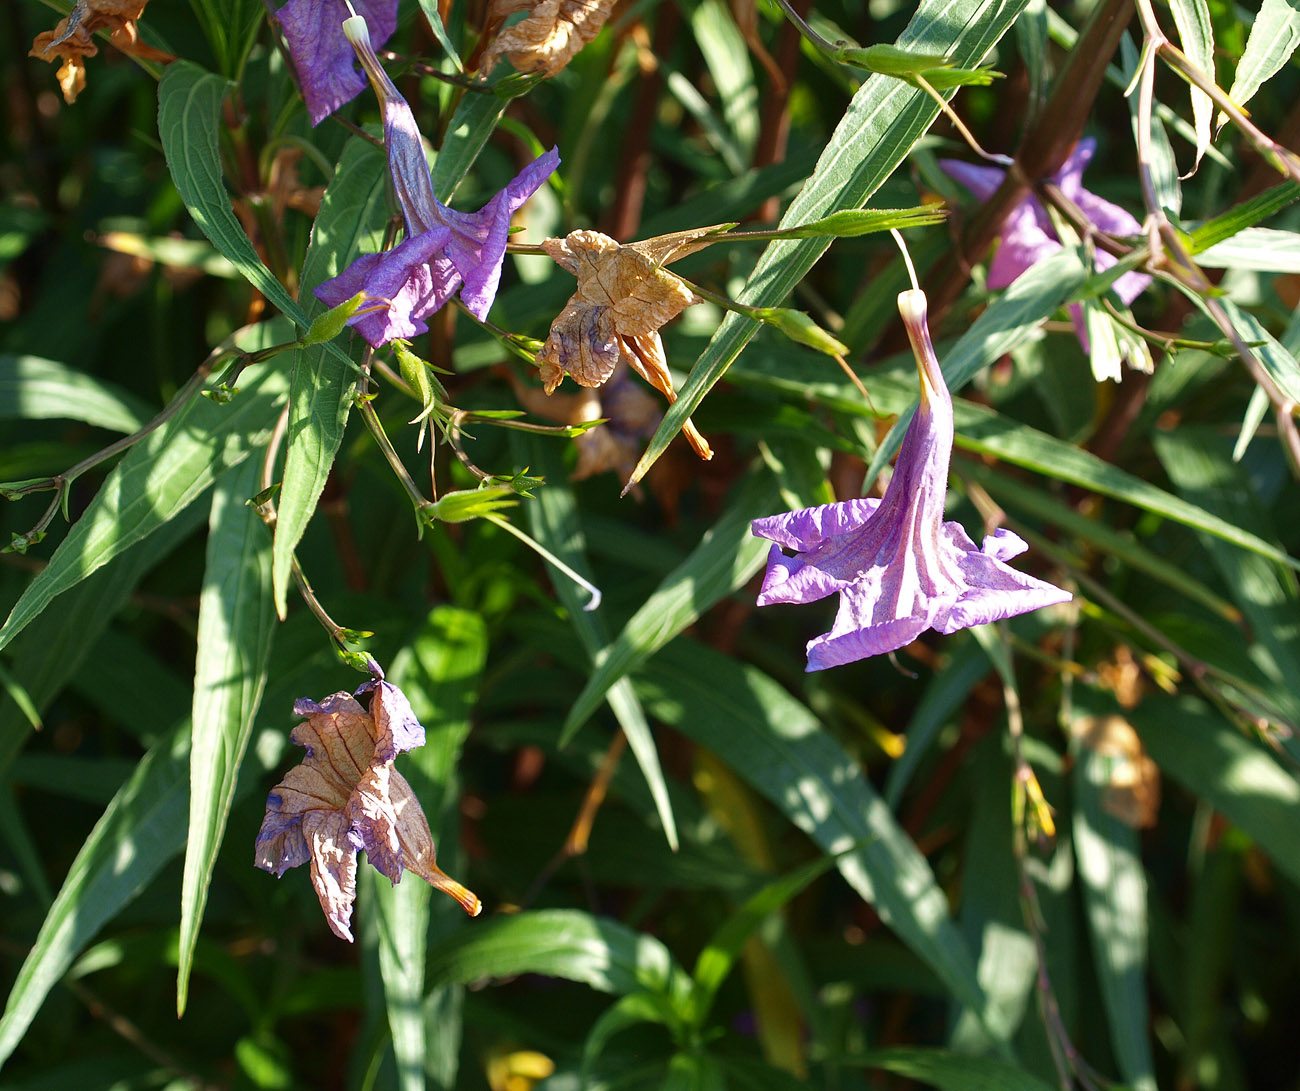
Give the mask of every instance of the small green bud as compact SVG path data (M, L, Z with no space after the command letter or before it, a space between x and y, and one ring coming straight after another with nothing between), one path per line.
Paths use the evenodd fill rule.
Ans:
M18 500L32 492L31 486L42 485L51 490L50 478L34 478L0 483L0 498L12 501Z
M434 370L430 364L410 351L408 343L402 340L395 340L390 344L397 358L401 375L408 385L415 391L421 402L421 412L409 423L415 423L425 418L439 406L446 404L447 390L434 374Z
M502 509L510 507L517 503L515 490L509 485L496 485L474 490L458 490L447 493L436 502L427 506L424 510L428 518L449 523L459 523L493 514Z
M766 323L779 330L792 340L834 357L844 357L850 352L849 348L814 322L806 313L788 308L762 308L756 316Z
M224 382L213 388L201 390L202 395L218 405L225 405L230 403L239 392L239 388L231 386Z
M309 328L299 342L303 345L313 345L329 341L342 332L348 321L360 308L366 297L365 292L359 292L351 298L323 313L313 320Z
M927 73L932 70L948 67L950 63L947 56L941 55L914 53L896 46L884 44L878 44L868 47L858 47L842 46L836 50L836 59L881 74L899 77L907 75Z
M43 531L33 531L26 534L12 534L11 543L0 552L11 552L19 554L25 554L30 546L37 544L43 540L47 534Z

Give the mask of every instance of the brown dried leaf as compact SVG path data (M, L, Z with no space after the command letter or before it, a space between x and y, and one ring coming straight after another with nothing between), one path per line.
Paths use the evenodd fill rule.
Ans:
M489 10L489 20L500 20L517 11L532 9L524 20L501 31L484 54L483 71L490 71L500 56L506 55L520 73L544 72L548 76L553 76L563 69L580 49L594 39L609 17L615 0L540 0L534 4L526 0L493 0Z
M97 55L98 48L92 36L98 30L110 30L112 44L125 53L164 63L175 59L173 55L147 45L139 40L137 22L149 0L78 0L73 9L53 30L40 33L34 40L29 56L52 61L57 57L63 61L57 75L66 102L72 104L85 85L86 75L84 58Z
M1158 767L1147 754L1135 729L1120 715L1085 717L1074 723L1073 730L1083 745L1101 755L1117 759L1112 766L1111 778L1102 795L1102 807L1126 824L1136 828L1149 828L1155 824L1160 798L1160 776Z

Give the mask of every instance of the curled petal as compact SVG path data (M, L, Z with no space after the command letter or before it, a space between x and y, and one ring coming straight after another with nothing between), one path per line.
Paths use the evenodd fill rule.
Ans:
M353 49L343 34L342 24L351 15L345 0L289 0L276 14L296 70L312 124L317 124L355 96L365 87L366 79L357 68ZM355 0L354 7L365 19L377 45L382 46L396 29L397 0Z

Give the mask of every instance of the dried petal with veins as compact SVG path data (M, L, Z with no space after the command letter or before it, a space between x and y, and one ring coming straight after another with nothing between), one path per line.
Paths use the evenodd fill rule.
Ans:
M700 248L692 243L716 228L623 245L597 231L575 231L561 239L544 239L542 247L555 261L578 278L576 290L553 324L539 357L541 379L548 394L554 391L566 373L582 386L595 387L607 381L621 358L672 402L677 400L658 329L700 300L682 280L662 267L662 262ZM703 436L688 421L682 431L701 458L712 458L712 452Z
M499 20L519 11L530 12L523 20L501 31L486 52L482 69L489 72L501 55L506 55L520 73L542 72L552 77L563 69L580 49L594 39L607 20L613 7L613 0L493 0L489 10L490 19Z

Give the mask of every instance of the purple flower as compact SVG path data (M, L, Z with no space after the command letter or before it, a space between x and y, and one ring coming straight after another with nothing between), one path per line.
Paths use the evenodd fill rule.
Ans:
M1046 211L1036 197L1029 195L1011 209L1002 227L1000 244L989 267L987 285L991 290L1007 287L1031 266L1063 249ZM1095 153L1096 141L1089 138L1080 141L1062 167L1051 179L1099 230L1114 236L1130 236L1141 233L1141 225L1130 213L1082 188L1082 175ZM940 167L981 201L987 201L1002 183L1006 172L997 168L974 165L958 160L940 159ZM1130 271L1119 277L1111 287L1127 306L1149 286L1151 277ZM1087 351L1088 342L1081 306L1074 304L1069 308L1080 341ZM1118 260L1106 251L1096 250L1093 260L1098 271L1106 271Z
M385 681L370 681L352 695L337 692L318 703L306 697L295 702L294 713L307 719L292 730L290 740L306 749L305 758L268 794L266 814L255 844L255 865L280 877L288 869L310 861L311 879L331 930L342 939L353 940L349 927L356 888L357 851L365 850L372 865L395 884L407 870L454 897L471 916L482 910L478 897L438 869L429 825L407 781L391 766L398 753L423 745L426 736L400 689ZM369 694L369 709L354 698Z
M954 427L952 403L927 332L925 294L913 289L897 297L921 376L921 401L903 440L892 479L882 499L857 499L754 520L753 534L774 541L758 604L813 602L839 591L841 603L831 631L808 642L808 671L819 670L902 648L930 627L944 634L1069 600L1070 593L1013 569L1003 563L1028 548L1021 538L1003 528L984 539L983 548L977 548L960 525L943 519ZM793 558L782 554L781 545L798 552Z
M316 125L340 106L354 98L365 86L366 79L357 68L353 51L340 28L350 14L346 0L289 0L276 14L296 70L312 123ZM353 6L374 31L376 41L381 47L397 28L398 0L354 0Z
M362 256L336 277L320 285L314 294L333 308L362 291L370 298L349 321L374 348L396 338L410 339L428 329L424 318L440 309L458 290L468 312L483 321L496 296L512 216L558 166L559 156L554 148L537 158L477 213L467 214L447 208L436 199L421 139L411 110L383 69L370 44L364 20L359 17L346 20L342 30L354 47L380 101L384 119L385 143L394 190L405 221L407 240L389 252Z

